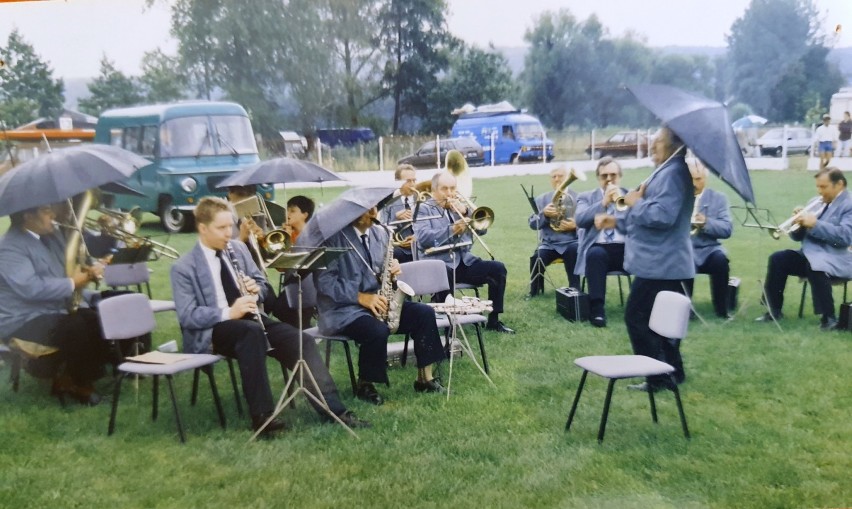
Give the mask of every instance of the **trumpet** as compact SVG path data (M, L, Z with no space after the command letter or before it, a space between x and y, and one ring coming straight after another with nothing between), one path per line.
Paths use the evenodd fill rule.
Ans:
M621 212L625 211L628 207L624 199L624 194L621 188L610 182L607 186L607 190L613 187L616 187L615 196L613 202L617 211Z
M782 234L790 234L799 230L801 226L797 221L802 218L805 214L812 214L819 215L826 205L823 201L821 197L815 197L803 208L794 214L788 219L776 227L770 230L770 234L775 240L779 240Z

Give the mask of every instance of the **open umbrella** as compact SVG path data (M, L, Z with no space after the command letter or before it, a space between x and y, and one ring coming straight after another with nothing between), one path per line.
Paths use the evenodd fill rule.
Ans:
M733 129L740 129L756 127L761 126L767 123L768 119L755 115L747 115L735 120L732 124Z
M754 204L754 195L747 167L732 127L726 108L722 103L669 86L648 84L627 87L638 100L676 134L710 170L734 189L746 202Z
M304 230L298 237L296 246L315 247L320 245L329 238L342 230L360 216L373 207L380 207L391 199L396 188L390 187L356 187L344 191L339 197L329 204L318 210L308 222Z
M54 151L40 156L16 167L0 176L0 216L43 205L60 202L79 193L110 183L127 179L138 169L149 164L149 160L123 149L107 145L88 144Z
M254 184L309 182L321 183L331 181L345 180L333 172L308 161L282 157L263 161L247 167L237 172L220 182L216 188L220 189L233 186L242 186Z

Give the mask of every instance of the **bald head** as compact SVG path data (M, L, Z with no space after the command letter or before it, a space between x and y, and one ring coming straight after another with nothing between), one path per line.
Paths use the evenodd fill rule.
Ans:
M443 171L434 175L432 182L432 194L434 199L438 205L444 208L449 208L450 206L449 200L455 196L456 192L456 179L452 174L447 171Z

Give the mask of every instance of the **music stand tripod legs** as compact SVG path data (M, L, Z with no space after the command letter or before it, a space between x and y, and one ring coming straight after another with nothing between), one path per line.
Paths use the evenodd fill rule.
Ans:
M289 376L278 402L270 417L258 429L252 436L250 440L255 440L262 432L287 406L293 400L300 394L304 394L308 399L312 401L329 416L342 426L355 438L359 438L357 434L335 414L331 411L304 357L302 342L303 338L302 321L302 276L299 270L308 270L317 265L317 261L321 259L327 262L322 256L324 249L319 249L310 253L299 263L293 267L298 283L299 335L299 357ZM306 388L305 381L306 375L309 382L319 396L312 393ZM298 385L290 391L298 377ZM309 256L317 252L321 253L317 256Z

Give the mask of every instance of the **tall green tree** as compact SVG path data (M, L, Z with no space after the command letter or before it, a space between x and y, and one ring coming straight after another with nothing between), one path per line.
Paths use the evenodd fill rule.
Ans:
M114 63L104 55L100 63L100 75L87 86L91 96L78 100L81 111L97 116L102 112L111 108L130 106L143 102L144 97L138 84L135 79L126 75L115 67Z
M156 50L144 53L142 61L142 75L139 79L139 83L144 90L146 100L153 103L174 101L185 98L187 85L185 76L180 70L180 63L178 58L167 55L158 48Z
M731 92L735 99L751 105L757 113L775 121L797 121L802 119L808 107L813 104L814 95L820 97L823 103L828 103L830 94L845 82L835 66L827 62L824 35L820 33L819 11L812 0L752 0L742 17L733 22L728 40L731 71Z
M388 55L384 71L384 87L393 101L392 132L398 132L403 114L421 119L428 114L428 93L437 86L439 73L445 70L448 64L448 53L459 44L448 30L446 23L447 4L445 0L383 0L384 4L380 12L379 21L382 28L381 40L383 49Z
M427 113L423 120L421 130L430 133L445 133L450 129L455 119L451 115L452 110L466 103L477 105L499 102L505 100L515 102L518 97L518 90L507 61L504 56L497 52L492 46L487 51L474 47L463 47L450 57L448 70L446 74L429 94L427 100Z
M0 71L0 112L2 119L8 126L13 127L31 121L37 116L54 118L61 112L64 101L64 82L60 79L54 79L52 69L36 53L34 47L25 41L16 28L9 34L6 46L0 48L0 55L6 64Z

